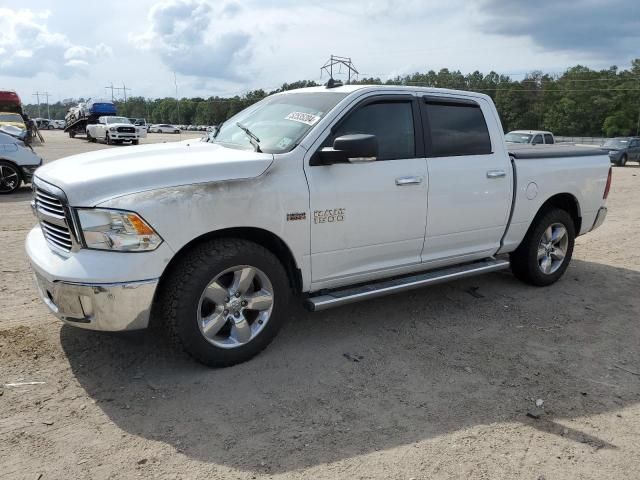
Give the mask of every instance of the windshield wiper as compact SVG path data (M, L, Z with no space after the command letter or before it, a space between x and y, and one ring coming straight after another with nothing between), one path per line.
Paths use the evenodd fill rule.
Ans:
M239 122L236 122L236 126L242 130L249 137L250 141L250 142L255 149L255 151L261 153L261 150L259 145L260 141L260 139L247 127Z

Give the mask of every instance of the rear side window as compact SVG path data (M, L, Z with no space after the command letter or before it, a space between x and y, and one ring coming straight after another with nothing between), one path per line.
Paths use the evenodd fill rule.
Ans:
M376 136L379 149L378 160L406 159L415 157L415 141L412 102L381 102L363 106L359 108L348 117L337 129L332 136L331 142L337 137L349 134L371 134Z
M480 155L492 153L490 137L484 117L480 108L477 104L458 103L431 103L427 102L426 107L431 140L431 150L430 155L435 157L469 155Z
M544 134L545 145L546 144L554 144L554 139L552 135L550 134Z

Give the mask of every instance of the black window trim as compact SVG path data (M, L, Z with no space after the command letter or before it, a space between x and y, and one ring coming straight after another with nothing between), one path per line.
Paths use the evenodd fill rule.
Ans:
M422 118L423 132L423 139L425 147L425 156L428 158L447 158L465 156L471 156L468 154L463 154L440 156L436 156L432 154L433 150L433 145L431 135L431 128L429 123L427 110L426 106L430 104L436 105L465 106L476 108L480 110L486 126L489 136L489 140L491 149L490 152L482 154L475 154L472 156L489 155L494 155L493 143L488 124L480 105L476 100L457 97L427 95L423 95L420 104L420 113Z
M373 104L384 103L410 103L412 108L414 131L414 148L415 152L413 158L425 158L426 152L424 142L424 136L420 133L424 131L419 105L416 96L409 94L389 94L387 93L368 96L349 108L347 112L335 123L330 127L328 135L321 143L317 150L311 157L309 161L309 166L321 166L322 164L316 160L319 150L323 148L326 139L333 136L338 128L354 113L360 108ZM392 161L405 160L409 158L399 158L397 159L379 159L375 161Z

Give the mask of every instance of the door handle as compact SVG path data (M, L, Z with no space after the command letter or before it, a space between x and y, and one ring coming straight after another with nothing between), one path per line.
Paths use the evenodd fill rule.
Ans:
M400 177L395 179L395 184L398 186L405 186L410 185L421 184L423 180L423 178L418 176L408 176L406 177Z
M506 171L504 170L490 170L486 172L486 177L489 178L498 178L505 177L506 175Z

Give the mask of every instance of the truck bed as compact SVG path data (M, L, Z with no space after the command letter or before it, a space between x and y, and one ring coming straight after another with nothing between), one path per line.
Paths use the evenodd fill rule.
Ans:
M603 151L596 147L581 147L573 145L537 145L533 146L529 145L507 144L507 150L510 156L517 159L534 159L551 158L574 157L583 157L603 155Z

